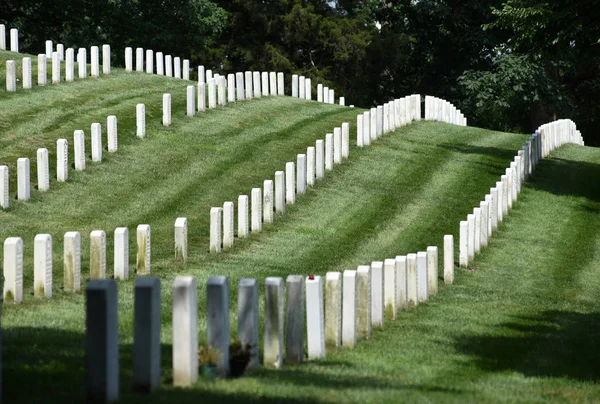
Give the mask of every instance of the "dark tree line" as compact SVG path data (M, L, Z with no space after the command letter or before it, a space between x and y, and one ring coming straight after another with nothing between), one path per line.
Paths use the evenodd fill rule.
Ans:
M333 87L355 105L366 107L409 93L431 94L447 99L460 107L474 125L495 129L529 132L540 124L555 118L570 117L579 125L588 143L600 144L600 135L596 135L600 105L600 0L558 0L550 2L531 0L484 0L473 2L458 0L404 0L390 1L368 0L85 0L4 0L0 5L0 21L21 29L21 48L32 53L43 52L44 40L50 38L74 47L110 43L116 51L128 46L156 49L191 59L193 64L202 64L216 71L273 70L300 73ZM118 62L122 62L122 52L115 52Z

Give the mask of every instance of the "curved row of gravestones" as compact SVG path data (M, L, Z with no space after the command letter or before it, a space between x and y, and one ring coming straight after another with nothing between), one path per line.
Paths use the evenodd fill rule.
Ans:
M467 221L460 221L459 236L459 263L461 267L468 267L469 262L473 260L482 247L487 247L489 239L517 200L523 184L533 172L540 160L545 157L555 149L568 143L584 146L583 139L574 122L568 119L562 119L542 125L532 134L507 168L501 178L479 204L471 213L467 215Z

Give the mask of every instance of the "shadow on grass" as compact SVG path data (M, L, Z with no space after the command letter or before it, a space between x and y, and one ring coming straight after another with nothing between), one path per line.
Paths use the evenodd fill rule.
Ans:
M435 146L454 152L466 154L480 154L511 161L513 160L517 153L515 150L510 149L506 149L495 147L480 146L470 145L461 145L446 143L440 143Z
M476 336L461 336L456 339L455 345L460 352L470 355L481 369L488 372L517 371L527 376L540 377L564 377L584 381L597 381L600 377L600 313L585 313L554 311L545 311L534 317L517 317L514 322L501 324L501 329L492 335Z

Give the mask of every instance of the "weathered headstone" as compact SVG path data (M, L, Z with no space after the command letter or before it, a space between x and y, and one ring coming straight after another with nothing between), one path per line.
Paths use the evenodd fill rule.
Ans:
M383 327L384 323L385 296L384 291L385 278L384 277L384 263L380 261L376 261L371 263L371 323L373 327Z
M469 230L468 221L460 221L459 238L459 263L460 267L467 268L469 261Z
M134 333L133 356L133 383L134 391L143 392L151 392L160 389L161 364L161 286L159 278L147 276L137 278L135 283L134 312Z
M53 273L53 261L52 238L50 234L37 234L34 240L34 295L37 297L41 297L52 298Z
M233 74L228 74L227 79L227 102L231 103L235 102L235 75Z
M325 169L328 170L333 170L334 160L334 143L333 134L329 133L326 134L325 143Z
M275 180L274 184L275 190L275 211L279 213L285 213L286 198L285 179L285 173L282 171L275 171Z
M145 121L145 104L137 104L136 107L136 133L137 137L144 138L146 134Z
M146 224L141 224L137 226L136 233L137 252L136 259L136 271L137 275L149 275L151 272L151 232L150 225Z
M38 86L45 86L47 83L47 60L46 55L42 54L38 54Z
M252 72L253 88L253 97L255 98L259 98L262 96L261 77L261 73L257 71ZM268 86L268 81L267 84Z
M333 89L329 89L329 93L328 100L330 104L334 104L335 98L335 93Z
M131 47L126 47L125 50L125 68L126 72L132 72L133 70L133 51Z
M22 60L23 89L31 89L32 87L32 71L31 58L29 57L25 57Z
M438 246L428 246L427 249L427 264L428 286L428 295L437 294L438 290L438 279L439 265L439 261Z
M21 303L23 299L23 242L21 238L17 237L7 237L4 242L3 269L4 282L3 293L4 302L10 302Z
M444 284L452 284L454 280L454 242L453 235L445 235L444 238Z
M305 87L306 89L305 80L305 76L299 76L298 81L298 98L303 99L305 99Z
M492 203L490 207L491 219L491 223L492 231L495 231L498 227L498 205L499 199L498 188L494 187L490 189L491 199Z
M226 91L227 81L225 77L223 76L219 76L217 80L218 100L218 104L224 106L222 105L226 105Z
M378 138L382 136L383 134L383 123L384 119L383 114L383 106L379 104L376 108L376 137Z
M4 209L8 209L10 204L9 191L9 171L8 166L4 165L0 165L0 208Z
M41 148L37 150L37 175L38 191L45 192L49 190L50 186L49 161L48 152L47 148Z
M287 295L286 300L285 343L285 363L295 364L302 362L304 358L304 341L305 331L304 327L305 321L305 286L304 277L299 275L288 275L286 279L286 291Z
M356 345L357 337L357 270L345 270L343 274L343 289L342 326L342 345L348 347L353 347Z
M68 139L57 139L57 163L56 167L57 171L57 182L66 182L68 178Z
M182 79L185 80L189 80L190 68L190 62L188 59L184 59L182 63Z
M418 288L417 265L417 254L412 253L406 255L407 275L407 299L409 307L413 306L417 306L419 302L418 295Z
M217 253L221 252L222 246L222 207L212 207L210 210L210 238L209 251L212 253Z
M497 182L496 183L496 187L498 195L497 204L498 211L497 212L497 217L498 223L502 222L504 213L505 200L504 193L504 183L503 181L499 181Z
M10 42L11 46L10 51L18 53L19 51L19 43L18 30L14 28L10 30Z
M84 48L79 48L78 51L78 56L77 60L78 64L78 77L81 79L86 79L87 77L87 50Z
M90 233L90 279L106 279L106 235L104 231L100 230L95 230Z
M102 54L103 64L102 62L103 70L103 74L107 75L111 73L111 54L110 45L106 44L105 43L102 47Z
M109 152L116 152L118 149L118 128L117 117L113 115L107 117L107 147Z
M363 131L364 127L363 129L364 124L363 122L364 116L363 114L359 114L358 116L357 114L357 134L356 143L357 147L363 147L364 145L363 136L364 138Z
M52 54L54 49L52 40L46 40L45 43L45 52L46 56L50 58Z
M238 198L238 238L244 238L248 237L249 233L249 199L247 195L240 195Z
M99 50L98 46L93 46L90 48L91 56L91 74L90 72L91 77L99 77ZM53 60L54 58L54 53L53 55Z
M234 243L235 214L234 209L234 202L228 201L223 203L223 248L229 248L233 247Z
M171 94L165 93L162 98L162 110L163 114L162 123L165 126L170 126L171 124Z
M9 92L16 92L16 62L13 60L9 60L7 61L6 62L6 90Z
M299 95L299 76L295 74L293 75L292 76L292 97L296 97L296 99Z
M321 276L314 275L306 278L306 310L308 359L324 358L326 353L325 346L325 326L324 313L323 290L323 282Z
M59 84L61 81L61 64L59 55L57 52L53 52L52 57L52 83L55 84Z
M476 254L480 252L481 248L481 237L482 229L481 231L482 223L482 218L481 209L478 207L473 209L473 213L475 217L475 238L474 242L475 242L474 246Z
M206 84L204 83L198 83L197 86L197 108L199 112L204 112L206 109Z
M323 85L319 83L318 85L317 83L317 102L323 102Z
M407 256L395 256L396 268L396 286L398 310L406 310L408 307L408 285L407 262Z
M333 140L333 155L334 163L337 164L341 163L342 159L342 138L341 129L340 127L336 127L335 129L334 127Z
M311 100L312 98L312 83L310 78L306 78L305 81L305 99L307 100Z
M239 282L238 299L238 339L243 347L249 350L250 355L250 359L246 369L249 370L257 369L259 366L259 351L258 347L259 341L259 285L257 280L252 278L241 278Z
M284 313L284 290L283 279L279 277L267 277L265 281L264 316L263 356L264 366L267 367L281 368L283 363Z
M164 67L165 61L165 57L163 53L161 52L157 52L155 53L156 63L156 74L162 76L166 75L165 74L165 65ZM171 58L169 54L169 62Z
M371 115L370 111L365 111L363 114L363 146L369 146L371 143Z
M129 263L129 247L128 228L124 227L115 228L114 235L114 279L126 280L128 279Z
M173 284L173 292L172 296L173 304L173 318L172 323L173 337L172 348L173 382L175 386L189 386L195 383L198 377L198 301L197 282L195 278L190 276L177 276Z
M284 92L285 87L284 78L284 73L280 72L278 73L277 74L277 94L278 96L282 96L285 95Z
M468 260L470 261L474 259L475 255L475 214L467 214L467 221L468 229L467 234Z
M342 274L339 272L327 272L325 280L325 342L327 350L334 350L342 346Z
M186 107L186 113L188 117L194 117L196 113L196 107L195 103L196 99L195 90L195 86L191 85L186 87L186 101L187 99Z
M370 126L369 130L370 136L370 140L371 142L376 140L378 136L377 135L377 108L371 108L369 112L370 114Z
M245 99L244 88L244 74L241 72L237 72L235 78L236 76L236 97L238 101L242 101Z
M102 150L103 152L102 143L102 132L100 123L92 123L91 128L91 135L92 157L92 162L102 162Z
M398 295L397 290L398 283L397 276L396 259L384 259L384 265L383 278L385 279L384 288L384 313L394 319L396 318L398 307L397 299Z
M119 399L119 371L118 312L118 300L116 282L110 278L103 280L91 280L86 286L86 342L85 346L86 386L86 397L88 402L113 402Z
M30 160L27 158L19 158L17 161L17 175L18 197L18 201L28 201L30 198Z
M285 188L286 192L286 204L294 204L295 202L296 189L295 182L295 162L286 162L286 168L285 172L286 180Z
M143 72L144 70L144 52L143 48L136 48L136 61L135 59L136 65L136 72Z
M86 163L85 150L85 145L84 130L74 130L74 160L75 170L80 171L85 170Z
M262 231L262 219L263 214L262 209L262 188L253 188L251 191L251 229L253 233Z
M147 51L146 49L146 73L151 74L153 74L154 70L154 55L153 51L148 49Z
M173 64L174 78L180 79L182 78L181 71L181 58L179 57L174 57L173 60Z
M263 221L266 223L273 223L274 217L274 187L273 180L264 180L263 185Z
M267 72L262 72L261 75L261 82L262 96L268 96L269 94L269 73Z
M480 204L481 217L480 234L480 243L482 247L487 247L488 243L488 230L489 208L489 203L483 200Z
M229 282L226 276L213 276L208 279L207 286L207 339L208 345L214 349L218 357L216 365L218 377L225 378L230 374L229 361L229 346L230 340L229 317Z
M324 178L324 141L321 139L317 139L315 146L315 175L316 179L320 179Z
M175 257L175 261L184 263L187 262L188 252L188 239L187 218L183 217L180 217L176 219L174 226L174 241Z
M207 80L208 88L208 105L209 109L215 109L217 104L216 93L216 84L215 79L212 78Z
M315 146L311 146L307 148L306 157L307 155L307 168L306 172L308 173L306 175L307 185L313 186L315 182L315 163L316 165L315 156Z
M349 124L348 122L344 122L341 129L342 131L342 139L341 148L342 158L348 158L349 156Z
M76 292L80 291L81 277L81 238L79 232L66 232L64 235L64 291L69 292Z
M358 338L371 339L371 330L372 324L371 313L372 307L371 298L372 298L371 294L372 290L371 285L371 266L358 266L357 273L357 282L356 295L357 304L356 317Z
M68 82L73 82L74 80L75 73L74 68L74 51L71 47L66 50L65 72L65 81Z
M298 194L305 194L307 185L307 159L305 154L297 154L297 161L296 168L297 172L296 177L296 188Z

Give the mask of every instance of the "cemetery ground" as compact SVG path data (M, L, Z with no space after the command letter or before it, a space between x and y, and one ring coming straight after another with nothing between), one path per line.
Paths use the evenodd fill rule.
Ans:
M319 360L275 370L263 369L233 380L199 381L190 389L171 387L172 280L179 275L195 275L199 286L199 342L206 343L206 281L210 276L225 275L230 281L231 335L236 336L237 283L241 277L257 277L263 289L265 277L340 271L442 244L444 234L454 234L457 249L459 223L499 179L527 136L423 121L404 127L363 149L355 148L356 116L361 110L283 97L267 97L224 107L189 118L185 116L185 81L114 70L111 76L8 93L0 91L0 163L10 166L12 197L16 192L16 159L34 156L38 147L50 149L51 178L56 171L55 145L58 138L72 139L74 129L84 129L89 152L89 126L96 121L105 126L108 114L118 116L119 152L105 153L103 163L89 163L85 172L70 170L68 183L52 181L49 193L32 190L32 200L24 204L12 199L9 211L0 211L0 239L15 235L24 239L24 301L21 305L5 304L2 311L3 390L5 402L80 402L84 396L85 295L62 292L62 242L65 231L79 231L82 235L82 285L89 276L89 233L93 230L107 231L107 272L112 275L112 233L116 227L129 227L130 280L118 281L121 402L279 402L505 401L509 402L594 401L600 397L600 301L600 186L600 150L567 144L542 161L522 191L518 202L468 270L456 269L455 284L445 285L427 302L400 314L397 320L386 319L383 331L375 329L371 341L360 340L355 349L342 349ZM209 209L248 193L263 182L343 122L350 122L351 156L302 196L271 224L219 254L209 254ZM162 280L162 390L150 395L132 394L133 293L136 225L148 222L152 230L152 274ZM52 234L54 253L54 296L49 300L33 298L33 238L40 233ZM173 227L176 217L188 217L189 263L174 263ZM135 137L135 104L146 103L147 138ZM173 124L167 128L161 125L161 97L164 92L172 93ZM1 70L10 53L0 52Z

